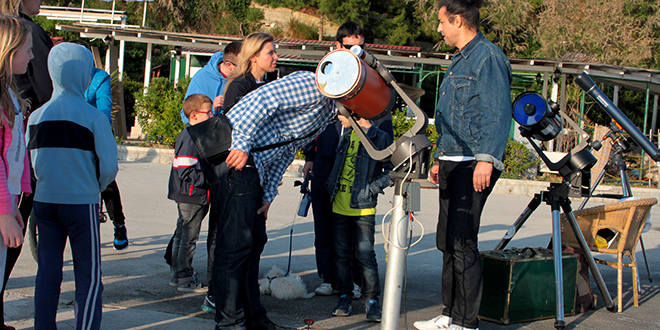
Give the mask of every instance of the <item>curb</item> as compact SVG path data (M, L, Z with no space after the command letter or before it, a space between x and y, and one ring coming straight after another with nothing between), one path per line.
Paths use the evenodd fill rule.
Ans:
M118 160L129 162L157 163L166 165L171 164L174 156L174 150L163 148L152 148L122 145L118 145ZM499 179L493 190L493 193L512 194L530 196L545 190L550 186L549 182L525 180L505 179ZM641 198L652 197L657 199L660 195L660 189L632 187L633 196ZM304 165L304 160L294 160L287 170L284 176L288 178L302 178L301 172ZM622 194L621 187L613 186L599 185L594 194ZM437 189L437 186L431 183L427 180L418 180L424 189ZM613 199L599 198L591 198L590 201L597 203L609 203ZM582 198L572 198L573 202L579 202Z

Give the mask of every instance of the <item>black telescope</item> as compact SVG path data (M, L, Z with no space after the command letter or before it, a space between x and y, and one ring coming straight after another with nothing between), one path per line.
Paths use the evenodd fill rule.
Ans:
M644 135L616 105L600 90L586 72L583 72L574 79L578 86L582 89L602 107L632 138L653 160L660 161L660 152L657 147L652 144Z

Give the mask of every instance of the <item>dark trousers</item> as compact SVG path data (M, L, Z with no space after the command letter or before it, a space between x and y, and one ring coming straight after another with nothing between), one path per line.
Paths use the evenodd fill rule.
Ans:
M108 186L101 194L101 197L104 203L109 216L111 220L115 226L125 224L125 217L123 211L119 189L117 183L113 180Z
M208 178L211 189L213 207L217 209L216 215L217 235L212 277L213 288L216 304L216 329L247 329L266 321L266 309L261 305L258 283L260 257L267 240L264 215L256 213L262 204L263 192L257 170L251 157L247 166L240 171L229 169L225 163L213 167Z
M315 242L314 240L316 262L318 275L322 278L324 283L329 283L336 289L335 262L335 251L333 233L333 223L332 208L329 193L325 186L328 175L317 174L317 169L315 168L311 186L312 208L314 219L314 224Z
M354 280L352 275L355 268L359 271L363 280L362 285L362 292L367 299L377 299L380 294L380 285L376 255L374 249L375 219L375 215L353 216L347 216L334 213L334 238L336 254L336 263L337 289L340 295L349 294L353 289ZM357 260L357 265L353 265L353 259L355 256Z
M217 230L217 223L219 219L217 214L217 209L213 206L212 201L209 201L210 207L208 223L207 244L207 271L208 291L207 295L213 296L212 276L212 272L214 260L214 253L216 244Z
M177 221L177 227L175 232L172 250L172 269L176 272L177 278L182 278L191 277L194 272L192 263L196 249L196 243L199 237L200 230L202 221L208 212L209 205L202 205L177 202L179 217Z
M76 329L100 329L102 310L102 302L101 263L99 233L99 204L85 204L77 205L34 202L34 214L37 224L39 233L38 248L38 269L36 277L35 294L35 313L34 324L36 330L49 329L56 329L56 318L62 280L63 254L68 236L73 258L75 281L75 295Z
M487 198L500 175L499 171L493 170L490 182L490 187L481 192L475 192L473 184L473 177L476 161L460 162L439 161L439 219L437 227L437 248L443 252L442 291L442 296L444 307L442 314L453 318L453 324L471 328L478 328L478 316L483 288L482 283L482 272L478 247L478 236L481 214Z

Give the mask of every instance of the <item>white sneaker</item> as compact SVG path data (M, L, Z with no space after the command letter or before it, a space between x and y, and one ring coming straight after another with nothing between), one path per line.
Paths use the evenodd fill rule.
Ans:
M457 325L452 324L446 329L449 330L479 330L479 328L468 328Z
M361 287L354 283L354 288L352 292L352 299L355 300L362 298Z
M315 289L315 293L322 296L329 296L333 294L334 292L331 284L329 283L322 283L320 286Z
M440 315L430 320L422 321L417 321L412 324L416 329L423 330L431 330L448 329L452 321L452 318L444 315Z

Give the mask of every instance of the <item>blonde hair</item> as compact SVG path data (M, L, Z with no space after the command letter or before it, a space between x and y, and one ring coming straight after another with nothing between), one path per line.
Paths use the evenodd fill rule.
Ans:
M14 104L9 89L11 88L19 102L22 114L25 114L27 105L26 101L21 98L13 78L12 65L13 58L17 51L26 41L27 37L31 32L31 30L24 20L16 17L4 15L0 15L0 106L4 111L4 115L1 120L3 121L7 120L10 127L13 127L15 117Z
M230 81L230 82L237 78L245 75L249 72L251 72L252 67L251 58L258 55L261 51L266 43L270 42L274 42L274 38L272 34L264 32L255 32L247 36L243 42L238 60L238 72ZM225 85L229 87L229 84Z
M4 1L0 1L0 13L6 15L14 16L18 17L19 15L20 6L23 0L2 0Z

